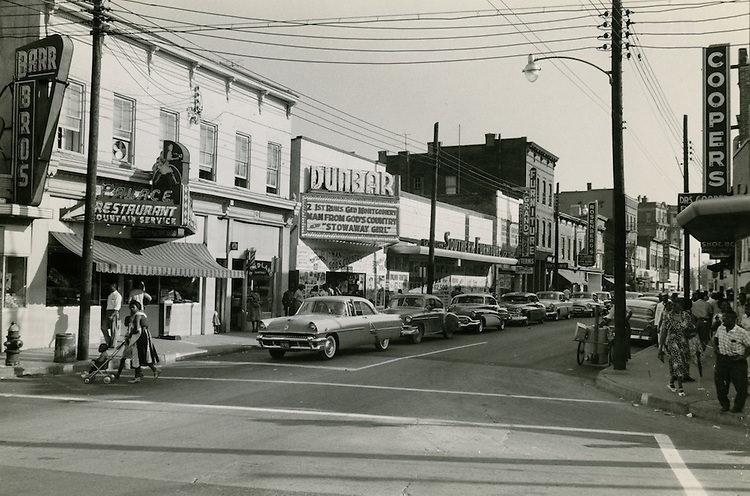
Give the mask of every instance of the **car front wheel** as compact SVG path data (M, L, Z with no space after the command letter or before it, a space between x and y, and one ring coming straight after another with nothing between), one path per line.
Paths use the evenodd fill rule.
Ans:
M477 325L476 332L479 334L483 333L485 328L485 322L483 318L480 318L479 320L479 324Z
M377 340L375 346L377 351L386 351L389 346L390 340L389 338L385 338L383 339Z
M454 314L450 314L446 316L444 324L443 333L444 338L448 339L452 338L454 333L459 329L459 324L458 319Z
M418 325L418 331L420 331L416 334L411 336L411 340L412 344L420 344L424 335L424 328L422 325Z
M505 329L506 321L502 319L501 319L499 324L498 329L499 330L501 331Z
M320 353L321 358L325 360L329 360L333 358L336 354L338 349L338 344L335 336L329 334L326 338L323 348Z

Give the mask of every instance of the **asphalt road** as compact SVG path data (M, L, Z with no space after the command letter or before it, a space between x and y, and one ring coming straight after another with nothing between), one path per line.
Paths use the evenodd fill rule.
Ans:
M474 334L456 334L453 339L430 338L420 344L394 343L384 353L368 348L340 351L340 356L325 362L310 354L289 354L279 362L259 350L179 363L168 368L157 382L84 385L77 377L36 377L0 383L0 494L41 496L65 494L254 495L350 494L387 495L607 494L612 495L653 494L747 494L750 483L750 445L747 432L671 415L625 402L593 387L597 367L576 365L573 320Z

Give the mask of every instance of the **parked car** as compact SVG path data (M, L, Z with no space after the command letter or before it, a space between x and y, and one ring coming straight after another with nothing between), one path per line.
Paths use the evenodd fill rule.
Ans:
M449 314L448 319L453 314L457 319L457 330L472 329L481 334L486 328L494 328L498 330L504 329L506 324L510 317L507 309L499 305L496 299L491 294L479 293L472 293L458 295L453 298L448 309ZM448 321L446 327L452 327L453 323Z
M643 293L631 291L627 291L626 290L625 295L626 300L633 299L641 298L643 295L644 297Z
M412 295L408 294L400 294L391 297L388 308L382 312L388 314L395 314L400 316L404 325L403 335L408 336L414 344L421 343L423 336L436 335L441 335L446 338L450 338L454 332L452 326L446 327L446 309L441 299L435 296L427 294Z
M626 300L626 306L632 313L629 322L631 330L630 339L640 341L656 344L658 339L657 330L654 321L657 302L646 299L640 298L638 299L630 299Z
M599 300L605 307L608 311L612 306L612 294L608 291L595 291L594 294L596 294Z
M600 315L603 315L606 311L604 304L598 301L594 301L592 292L575 292L571 294L570 300L572 303L572 315L593 316L596 308L599 308Z
M516 292L511 292L503 295L500 300L500 304L506 307L510 315L510 322L523 324L537 322L544 322L546 319L546 310L545 305L540 302L536 294L532 293Z
M347 296L322 296L308 298L302 304L295 315L262 320L257 339L261 347L268 350L271 358L280 359L289 351L318 351L323 359L331 359L336 355L339 349L363 345L372 345L381 352L387 349L391 339L400 338L404 329L401 317L396 314L379 313L370 301L361 297Z
M572 312L572 303L566 299L565 294L559 291L546 291L542 292L537 292L536 295L541 303L546 307L546 317L556 320L563 318L569 319Z

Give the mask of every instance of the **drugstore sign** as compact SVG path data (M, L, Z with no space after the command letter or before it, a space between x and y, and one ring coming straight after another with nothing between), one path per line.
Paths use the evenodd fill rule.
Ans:
M73 44L70 38L59 35L54 35L17 48L15 54L13 92L13 148L12 152L13 200L17 204L38 206L41 202L51 154L56 135L58 119L62 106L67 79L72 59Z

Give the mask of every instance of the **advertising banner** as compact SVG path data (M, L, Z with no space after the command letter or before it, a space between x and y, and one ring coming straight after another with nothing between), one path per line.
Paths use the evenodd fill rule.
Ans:
M703 49L703 134L704 192L708 194L725 194L729 191L730 149L730 93L729 79L730 71L729 44L717 44Z
M301 230L300 237L304 239L323 239L355 241L365 243L392 243L398 241L399 227L399 205L397 199L347 195L324 195L307 193L302 196L301 219Z

